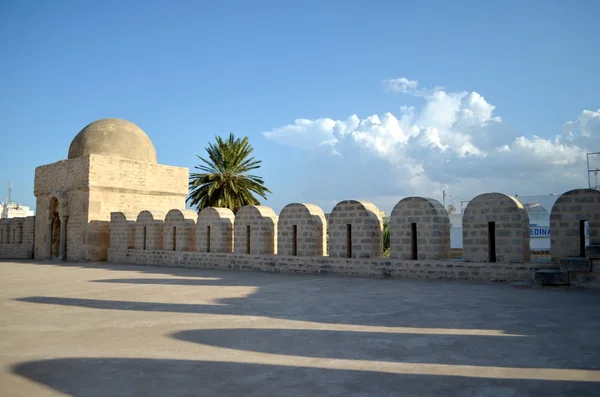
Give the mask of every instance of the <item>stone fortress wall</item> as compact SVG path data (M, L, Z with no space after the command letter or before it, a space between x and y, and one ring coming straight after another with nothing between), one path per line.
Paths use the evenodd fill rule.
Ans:
M515 198L499 193L488 193L477 196L466 207L463 223L464 257L462 261L450 260L450 225L445 208L435 199L416 197L403 198L394 208L390 217L391 257L383 257L383 226L381 213L373 203L345 199L336 205L327 220L322 210L317 205L296 203L285 206L279 217L267 206L245 206L235 215L226 208L205 208L198 214L190 210L119 212L111 212L109 262L119 263L327 274L413 278L481 280L529 280L536 271L557 273L573 285L600 286L600 191L580 188L563 194L552 209L552 264L529 262L529 219L522 205ZM0 258L32 258L34 249L34 217L0 220ZM590 230L590 245L585 247L583 232L586 220ZM329 254L326 252L329 227Z
M481 194L468 203L463 216L463 261L450 260L450 221L445 208L437 201L429 198L409 197L399 201L390 215L390 257L383 257L383 223L381 211L372 203L346 199L335 206L327 219L318 205L295 203L286 206L278 217L271 208L264 206L245 206L236 215L226 208L205 208L198 214L184 208L188 190L189 169L158 164L156 151L149 137L136 125L123 119L100 119L84 127L71 142L67 159L37 167L35 171L34 193L37 201L35 217L0 219L0 258L27 258L75 261L106 261L150 265L248 269L268 271L415 278L442 278L480 280L531 280L532 276L541 283L600 286L600 191L583 189L566 192L556 202L550 215L552 264L530 263L529 217L527 212L515 198L499 193ZM590 243L585 245L585 222L589 223Z
M23 259L33 258L34 250L35 216L20 217L0 219L0 258Z
M577 251L553 250L552 264L530 262L529 233L529 218L524 208L515 198L499 193L480 194L467 205L463 222L464 260L450 260L450 223L445 209L437 200L419 197L406 197L396 205L390 217L391 256L383 257L383 227L381 213L372 203L350 200L339 202L326 220L323 212L317 205L296 203L285 206L278 218L268 206L248 206L241 209L235 217L230 210L219 208L205 208L199 214L194 228L194 215L176 217L167 227L163 220L147 219L140 213L135 223L135 216L113 212L110 225L111 237L118 241L109 249L109 261L118 263L310 273L415 278L485 280L531 280L535 272L545 268L541 275L547 278L549 272L571 280L572 285L600 286L600 191L581 189L564 193L552 210L552 220L569 220L553 223L552 234L570 237L568 247L576 247ZM590 245L584 253L580 249L584 221L590 222ZM177 246L168 244L173 238L168 229L181 231ZM329 227L329 255L325 252L327 229ZM125 241L131 241L135 236L135 248L126 248ZM567 256L571 257L571 263L562 264ZM147 226L143 233L140 222ZM150 223L157 230L150 232Z

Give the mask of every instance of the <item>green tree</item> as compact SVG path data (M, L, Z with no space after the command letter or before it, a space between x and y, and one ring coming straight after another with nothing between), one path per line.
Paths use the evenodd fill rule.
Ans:
M385 216L385 213L383 213L383 251L384 249L383 255L389 257L390 255L390 233L389 224L390 218Z
M264 182L261 177L249 174L250 171L260 168L261 161L250 156L254 150L248 142L248 137L240 138L235 138L232 132L225 141L217 135L215 143L210 143L206 150L208 154L208 159L196 156L204 163L194 167L202 172L191 174L189 183L190 193L186 201L193 207L197 207L198 213L202 208L211 207L222 207L229 208L235 213L242 207L246 205L260 205L254 194L266 199L266 193L272 192L264 186Z

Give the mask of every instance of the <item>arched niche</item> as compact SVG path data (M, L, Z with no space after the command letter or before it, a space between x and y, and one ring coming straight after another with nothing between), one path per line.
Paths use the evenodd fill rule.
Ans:
M271 208L264 206L243 206L237 213L235 217L234 230L234 252L244 254L275 254L277 245L276 241L277 237L276 231L277 225L277 216Z
M145 210L140 212L136 219L135 248L137 250L163 250L163 230L165 215L165 213L160 211L153 211Z
M530 253L529 218L524 206L516 198L500 193L486 193L478 196L469 202L464 212L462 221L463 231L463 257L465 261L483 262L521 263L530 261Z
M326 245L326 231L327 225L324 213L321 208L313 204L293 203L285 206L278 217L277 230L277 251L278 255L298 256L321 256L325 255Z
M196 219L198 215L194 210L187 210L171 209L166 215L164 223L163 238L163 250L180 251L195 251L196 235Z
M562 194L553 205L550 216L551 256L553 263L559 263L560 258L585 256L587 233L589 233L589 245L600 245L600 191L592 189L575 189Z
M135 249L136 222L137 214L132 212L111 212L110 227L110 248L120 250L131 249Z
M206 252L229 253L233 252L233 235L235 216L231 210L227 208L207 207L202 209L198 215L196 231L196 251L201 252Z
M328 218L329 240L329 257L365 258L378 257L383 256L383 224L381 211L373 204L368 202L353 200L345 200L337 204L333 209Z
M439 201L433 199L420 197L408 197L399 201L394 208L390 217L390 257L396 259L442 260L450 258L450 221L447 211Z

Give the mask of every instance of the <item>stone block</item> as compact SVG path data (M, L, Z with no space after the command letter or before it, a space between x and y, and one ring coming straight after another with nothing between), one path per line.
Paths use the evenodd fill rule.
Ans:
M591 260L581 257L572 257L568 258L560 258L560 270L566 272L588 272L592 270L592 266Z
M569 283L569 279L568 272L565 272L558 269L540 269L535 272L534 280L537 284L544 285L555 285L553 286L568 285Z
M586 249L586 258L591 259L600 259L600 245L589 245Z

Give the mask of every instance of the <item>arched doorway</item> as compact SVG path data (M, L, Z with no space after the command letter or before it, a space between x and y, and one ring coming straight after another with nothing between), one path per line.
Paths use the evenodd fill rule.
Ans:
M51 254L52 258L59 258L60 254L60 235L61 223L58 215L53 218L51 229L52 230L51 237Z
M48 236L47 253L50 258L59 258L60 254L60 239L61 225L59 213L59 204L57 198L53 197L50 201L49 210L49 222L50 224Z

